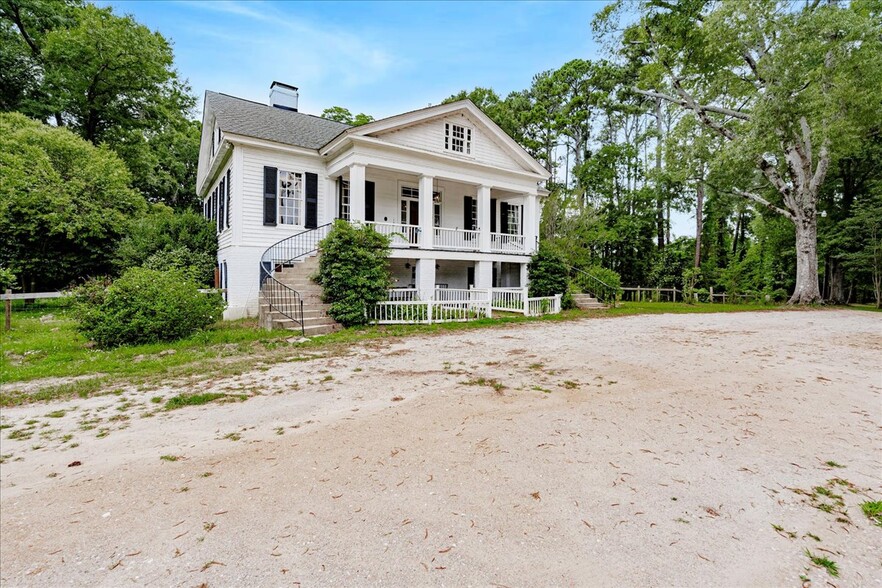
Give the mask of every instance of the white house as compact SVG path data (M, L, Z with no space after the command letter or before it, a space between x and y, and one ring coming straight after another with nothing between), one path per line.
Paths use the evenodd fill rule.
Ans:
M209 91L205 96L197 185L206 216L216 221L221 285L227 289L226 319L257 315L263 278L260 264L270 246L295 234L302 240L338 218L371 225L394 238L389 262L395 285L431 295L435 288L526 286L528 262L537 245L544 182L550 174L518 144L468 100L419 109L355 127L298 112L296 87L273 81L268 105Z

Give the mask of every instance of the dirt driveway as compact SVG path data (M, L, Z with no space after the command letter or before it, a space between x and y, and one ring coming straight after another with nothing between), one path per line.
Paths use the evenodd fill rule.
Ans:
M158 411L152 398L168 398L181 390L122 391L120 395L4 410L0 491L0 581L1 585L304 586L327 585L370 586L465 585L526 586L801 586L882 586L882 529L865 518L859 503L882 498L882 315L848 310L698 315L662 315L530 324L387 341L353 348L348 355L268 366L243 376L208 379L193 390L250 394L246 401ZM812 564L805 550L836 563L838 578Z

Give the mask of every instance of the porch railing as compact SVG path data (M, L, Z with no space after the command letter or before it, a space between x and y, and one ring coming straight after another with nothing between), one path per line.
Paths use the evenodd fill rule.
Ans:
M524 301L527 296L527 292L526 288L515 287L517 288L492 288L492 294L491 305L493 310L497 310L523 313L525 306Z
M479 231L439 227L435 227L434 240L434 247L441 249L475 251L479 250Z
M524 313L527 316L540 316L548 314L558 314L561 310L561 294L551 296L527 298Z
M366 308L367 317L372 322L378 324L430 324L434 322L461 322L491 317L490 291L473 289L457 289L437 288L431 300L420 300L417 292L411 289L391 290L390 295L403 299L382 301Z
M397 223L366 221L365 224L373 226L376 231L391 238L391 247L406 247L417 246L419 243L420 227L416 225Z
M525 244L525 239L523 235L515 235L500 233L491 233L491 251L497 253L525 253L526 249Z

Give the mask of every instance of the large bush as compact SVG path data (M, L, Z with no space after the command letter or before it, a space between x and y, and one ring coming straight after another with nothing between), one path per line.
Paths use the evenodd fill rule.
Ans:
M367 323L364 307L386 299L391 282L387 258L390 241L388 237L379 233L370 226L355 226L343 221L337 221L329 234L320 244L321 256L316 281L323 286L325 302L330 303L329 315L345 326L357 325Z
M126 237L119 243L114 262L119 271L140 265L159 270L180 270L199 283L207 285L213 285L214 269L217 263L217 241L215 224L200 214L190 211L179 213L162 204L156 204L151 207L148 214L136 219Z
M197 284L178 271L161 271L144 268L131 268L106 288L99 282L89 282L78 290L75 314L78 321L78 330L104 348L126 345L177 340L188 336L212 324L221 318L224 303L220 295L199 293Z
M529 293L530 297L549 296L559 294L568 295L569 287L569 269L563 258L549 247L540 243L539 249L532 257L528 266L529 280Z

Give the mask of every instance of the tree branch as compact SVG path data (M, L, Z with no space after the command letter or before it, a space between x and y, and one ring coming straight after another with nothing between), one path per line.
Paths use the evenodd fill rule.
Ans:
M767 200L756 194L734 188L733 193L741 196L764 206L773 211L795 222L795 216L789 211L773 204Z
M694 102L695 107L702 111L711 112L744 120L749 121L751 116L743 111L710 105L701 105ZM685 96L681 98L658 92L639 89L635 87L633 91L644 96L661 99L677 104L682 107L693 110Z

